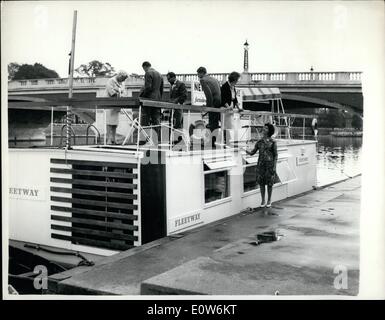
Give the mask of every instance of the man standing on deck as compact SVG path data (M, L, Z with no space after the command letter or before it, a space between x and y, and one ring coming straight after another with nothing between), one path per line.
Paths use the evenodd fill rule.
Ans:
M198 77L206 98L206 107L219 108L221 107L221 91L219 81L212 77L207 75L207 71L205 67L199 67L197 70ZM209 128L213 134L214 131L219 128L220 113L209 112ZM212 146L215 147L216 136L212 136Z
M170 84L170 101L173 103L183 105L187 98L188 92L186 88L186 85L181 81L176 79L176 74L173 72L168 72L167 77L167 79ZM177 129L181 129L182 127L182 120L183 113L182 115L182 110L175 109L174 112L174 117L172 120L174 124L174 128Z
M153 68L151 66L150 62L146 61L142 63L142 67L145 72L145 84L139 96L145 98L155 100L161 100L163 93L163 78L161 74ZM160 128L158 127L160 124L160 118L161 112L160 108L150 107L142 107L141 125L146 126L151 125L156 126L155 130L159 138Z

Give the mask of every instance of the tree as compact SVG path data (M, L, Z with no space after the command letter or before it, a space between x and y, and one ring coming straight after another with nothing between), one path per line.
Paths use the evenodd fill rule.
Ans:
M11 80L35 79L50 78L58 78L59 76L57 72L53 70L47 68L43 65L39 63L35 63L34 65L24 64L20 65Z
M355 114L353 114L352 120L352 124L351 122L353 128L358 129L362 129L363 122L361 117Z
M82 64L77 68L75 70L76 73L81 76L95 77L100 76L111 76L115 73L115 69L113 68L109 62L104 63L97 60L92 60L94 61L91 61L87 64Z
M318 127L335 128L341 128L345 127L345 118L343 114L340 110L328 109L327 108L324 112L320 113L318 123Z
M8 65L8 80L13 80L15 75L18 70L19 70L20 66L18 63L13 62L9 64Z

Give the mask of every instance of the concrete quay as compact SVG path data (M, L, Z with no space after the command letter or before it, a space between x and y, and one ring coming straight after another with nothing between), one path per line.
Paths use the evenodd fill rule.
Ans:
M79 267L49 277L49 289L51 293L61 294L98 295L282 295L357 295L359 288L359 231L361 176L353 178L274 203L271 208L259 208L245 211L231 217L173 237L167 237L127 251L97 261L93 267ZM278 241L256 244L257 234L267 231L275 231L281 235Z

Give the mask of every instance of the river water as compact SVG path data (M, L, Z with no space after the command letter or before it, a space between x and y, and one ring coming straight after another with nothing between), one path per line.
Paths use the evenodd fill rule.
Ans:
M317 155L317 186L322 186L327 184L354 176L361 173L362 145L362 137L336 137L327 135L329 136L318 136Z

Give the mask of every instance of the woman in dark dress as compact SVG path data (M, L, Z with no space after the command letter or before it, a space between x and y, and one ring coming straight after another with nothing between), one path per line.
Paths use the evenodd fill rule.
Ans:
M246 154L253 155L259 150L259 156L257 166L257 182L260 186L261 198L262 198L261 207L271 207L271 203L272 189L275 179L276 175L276 167L278 155L277 148L277 144L275 140L271 137L274 133L274 127L271 123L266 123L263 128L263 138L257 141L253 150L251 151L246 150ZM267 186L268 196L267 204L265 204L265 186Z

